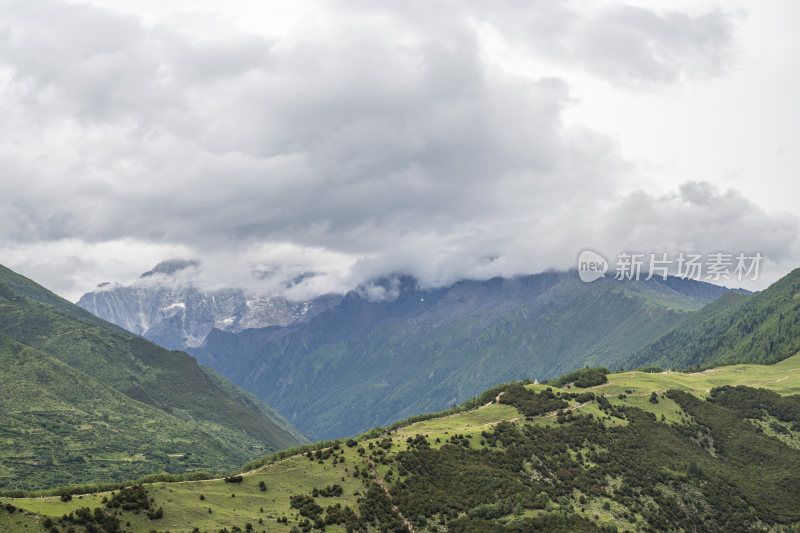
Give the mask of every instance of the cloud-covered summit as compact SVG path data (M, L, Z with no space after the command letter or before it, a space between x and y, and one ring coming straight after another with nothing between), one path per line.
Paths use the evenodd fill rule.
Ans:
M200 263L196 260L176 259L170 259L161 262L151 269L141 274L140 279L148 278L159 275L165 275L170 276L176 273L192 267L198 267Z

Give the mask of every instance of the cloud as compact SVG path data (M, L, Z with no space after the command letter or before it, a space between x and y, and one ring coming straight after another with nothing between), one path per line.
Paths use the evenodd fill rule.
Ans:
M519 2L511 9L487 8L479 17L484 28L511 49L520 49L523 54L549 60L557 67L571 67L611 83L629 87L667 86L684 80L709 78L720 74L736 60L738 50L735 44L735 21L743 17L741 12L726 13L715 7L701 12L686 12L672 9L660 10L615 3L595 2Z
M484 32L487 25L513 45L615 83L669 85L689 76L713 76L732 59L732 20L717 10L695 15L617 5L584 11L547 2L456 3L392 6L356 1L304 5L315 13L283 32L249 33L221 24L214 33L199 36L170 23L144 19L107 8L52 0L3 2L0 20L0 110L7 122L0 136L0 164L6 173L0 184L0 249L4 262L19 266L71 297L112 276L119 281L132 280L164 258L200 259L194 281L208 286L231 285L300 296L340 289L392 272L410 273L433 285L465 277L505 275L569 266L578 247L606 242L596 228L611 228L640 246L680 235L661 226L636 233L630 209L646 220L656 211L683 223L694 217L708 223L715 217L740 217L756 223L763 213L733 193L720 194L692 184L669 198L620 195L624 184L636 179L636 168L621 157L616 142L599 132L567 124L562 115L571 102L569 81L545 70L537 77L515 73L491 60ZM775 247L788 241L781 228L774 233Z
M609 215L613 223L606 227L609 233L625 237L620 242L621 249L633 249L648 246L667 251L696 251L761 252L775 262L790 262L798 255L798 220L796 216L786 213L769 214L734 189L721 190L707 182L688 181L681 185L677 191L657 196L638 191L627 196Z
M717 9L696 15L675 11L660 13L644 8L624 5L614 5L580 22L560 43L558 52L581 64L588 70L602 77L626 84L664 84L695 77L704 78L720 74L735 57L732 16Z
M0 248L1 263L38 282L65 298L76 301L82 293L93 289L100 283L118 281L131 282L166 257L186 257L194 251L186 247L129 240L108 241L100 243L88 243L79 239L61 239L57 240L43 240L33 243L17 243L2 241Z

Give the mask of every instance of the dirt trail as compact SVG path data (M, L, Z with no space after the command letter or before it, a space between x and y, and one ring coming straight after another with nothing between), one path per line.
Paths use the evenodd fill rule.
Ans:
M500 404L500 397L504 394L504 390L497 395L493 401L489 401L489 402L483 405L478 407L477 409L483 409L492 405L496 403Z
M399 516L411 533L416 533L412 523L404 516L397 506L393 503L393 499L390 491L385 481L378 471L375 464L371 458L367 457L367 460L369 464L369 469L377 483L381 486L392 504L392 511Z
M752 385L756 386L761 385L772 384L781 382L787 379L789 379L789 376L785 376L785 377L777 379L778 380L770 380L766 381L754 382Z

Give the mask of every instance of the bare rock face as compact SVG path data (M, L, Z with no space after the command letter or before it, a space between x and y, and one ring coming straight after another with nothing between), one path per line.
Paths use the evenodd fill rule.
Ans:
M140 281L129 286L107 283L100 284L97 290L83 295L77 305L103 319L151 340L166 348L183 350L201 345L210 331L215 328L227 332L238 332L245 329L272 326L285 326L306 320L336 304L341 297L332 295L322 296L306 302L293 302L281 297L249 295L238 289L226 289L204 292L190 285L182 285L174 279L175 274L189 267L198 266L196 261L173 260L160 263L140 277Z

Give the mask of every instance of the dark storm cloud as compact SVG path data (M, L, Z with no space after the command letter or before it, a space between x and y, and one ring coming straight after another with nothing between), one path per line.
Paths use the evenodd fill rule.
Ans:
M433 283L469 276L508 274L558 266L587 238L577 213L618 213L620 179L630 177L631 167L619 157L615 143L599 133L564 124L561 113L571 100L568 83L545 73L533 78L510 72L487 60L479 32L486 23L517 47L575 65L612 82L669 84L684 76L714 74L731 59L731 21L718 11L694 15L621 6L594 9L586 14L548 2L469 3L411 4L402 8L367 2L343 2L320 9L328 23L284 38L221 32L206 39L191 38L173 28L146 24L136 18L85 5L52 1L5 2L0 27L0 69L4 97L0 109L8 120L0 138L0 160L6 173L0 185L0 238L21 248L68 240L89 245L123 241L156 249L178 248L199 257L215 276L233 261L248 272L261 269L289 279L300 272L326 270L331 260L351 265L331 275L310 277L320 290L399 270L416 274ZM703 194L682 191L686 199Z

